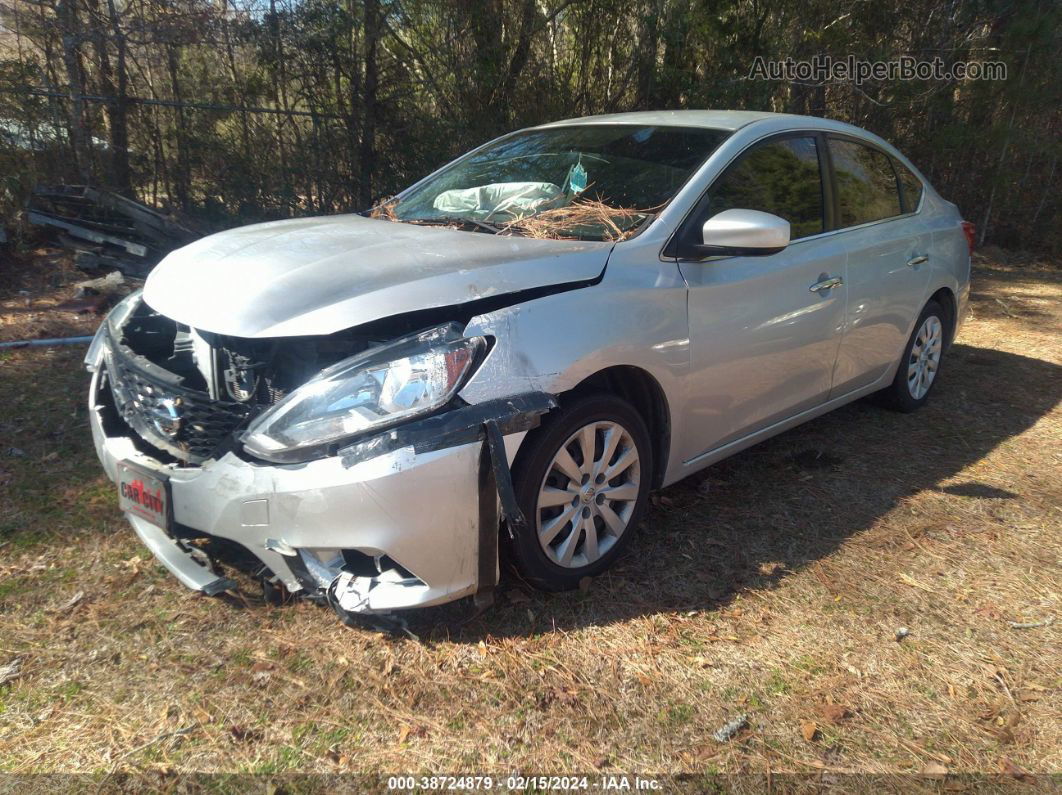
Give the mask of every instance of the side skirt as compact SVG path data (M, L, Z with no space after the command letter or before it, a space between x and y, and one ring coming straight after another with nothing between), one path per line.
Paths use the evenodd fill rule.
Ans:
M670 485L706 467L785 431L830 412L835 409L880 390L892 380L892 375L888 373L888 380L880 379L872 384L859 388L812 408L741 438L701 454L685 462L676 477L667 479L663 485Z

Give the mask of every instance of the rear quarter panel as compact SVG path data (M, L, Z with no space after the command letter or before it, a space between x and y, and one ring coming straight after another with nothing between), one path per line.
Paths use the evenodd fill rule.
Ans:
M944 287L951 291L956 301L956 323L953 331L956 335L968 310L970 286L970 273L971 263L969 247L961 225L962 217L956 205L943 199L927 184L926 228L930 234L930 279L927 289L927 297Z

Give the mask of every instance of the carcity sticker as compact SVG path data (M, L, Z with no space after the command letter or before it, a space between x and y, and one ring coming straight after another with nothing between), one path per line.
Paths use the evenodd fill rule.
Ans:
M159 515L164 509L164 502L161 489L157 489L152 493L145 486L142 480L137 479L130 483L122 483L120 489L122 496L129 500L142 506L148 510Z
M167 511L165 483L161 480L133 469L127 464L121 463L118 467L118 475L119 505L122 510L137 515L163 528L167 526Z

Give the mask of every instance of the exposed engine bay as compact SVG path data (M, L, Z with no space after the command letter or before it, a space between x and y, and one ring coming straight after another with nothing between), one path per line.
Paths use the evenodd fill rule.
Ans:
M182 387L207 392L213 400L227 400L258 406L271 405L308 380L325 367L387 341L384 337L361 334L351 330L327 336L266 339L245 339L195 330L165 317L142 304L123 328L122 342L134 352L180 378Z
M398 319L324 336L247 339L196 330L164 316L141 303L114 336L106 383L101 383L101 391L112 392L115 412L153 447L162 460L197 464L209 457L234 432L330 365L385 343L414 329L416 318ZM173 415L167 426L167 411Z

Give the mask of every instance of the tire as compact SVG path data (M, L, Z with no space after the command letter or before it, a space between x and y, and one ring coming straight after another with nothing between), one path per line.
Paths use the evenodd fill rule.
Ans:
M638 412L626 401L608 394L591 394L573 400L551 415L525 441L513 466L515 494L528 523L508 544L514 564L523 577L538 588L552 592L575 589L583 578L600 574L614 562L629 541L646 508L653 470L652 447L647 427ZM587 467L583 457L584 441L591 438L582 431L593 428L594 458ZM606 462L606 443L613 449ZM607 477L609 463L614 471L612 478ZM541 506L542 498L556 504Z
M942 306L935 301L930 301L924 308L917 321L905 348L892 384L877 394L881 403L891 409L905 413L916 411L926 403L934 387L940 379L940 372L949 332L948 317Z

